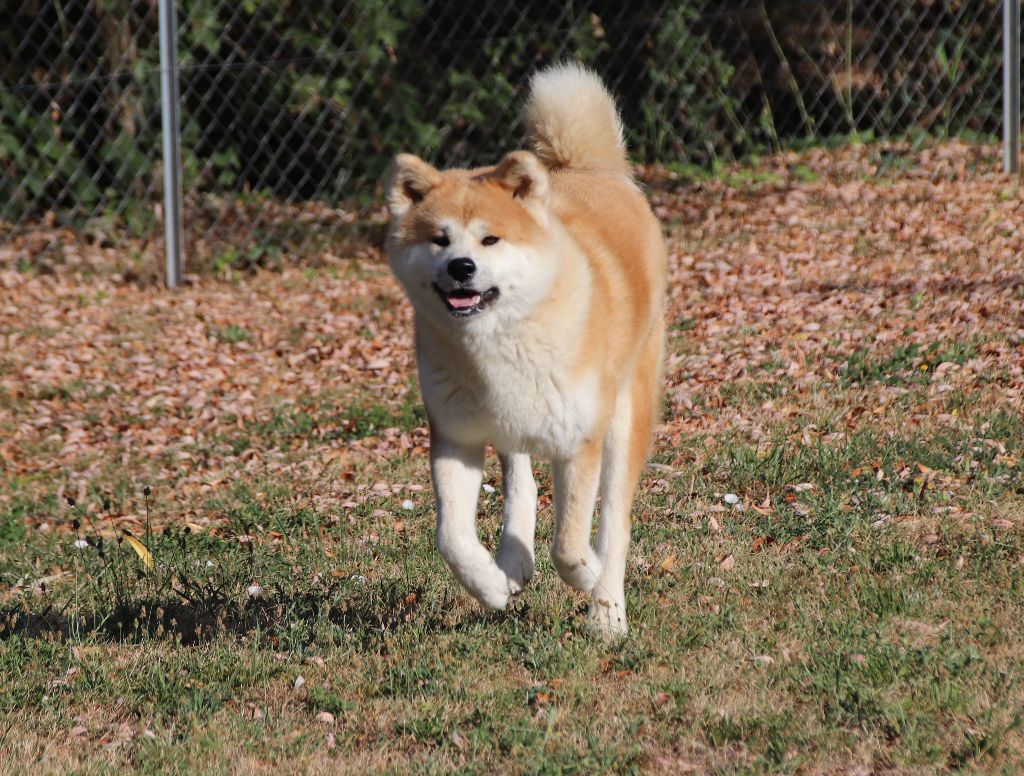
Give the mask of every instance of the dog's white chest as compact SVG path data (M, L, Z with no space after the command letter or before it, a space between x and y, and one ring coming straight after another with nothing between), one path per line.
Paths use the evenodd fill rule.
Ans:
M469 358L448 357L431 347L421 351L421 380L425 401L433 421L446 436L466 442L489 440L502 452L525 452L550 458L568 456L590 433L596 420L598 402L598 387L596 379L572 375L565 362L567 354L536 341L528 342L506 340L481 343Z

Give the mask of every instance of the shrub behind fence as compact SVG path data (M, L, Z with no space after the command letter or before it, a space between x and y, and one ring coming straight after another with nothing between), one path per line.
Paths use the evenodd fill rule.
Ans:
M712 168L722 160L838 137L933 139L955 135L992 140L1001 128L1001 17L999 0L733 0L488 3L478 7L452 0L244 0L190 0L178 9L186 245L192 260L263 261L282 252L332 244L350 234L352 207L378 201L381 177L394 151L415 151L440 164L488 163L522 140L516 109L532 70L572 57L595 67L619 96L634 159L681 168ZM0 48L0 241L12 240L41 220L142 236L160 233L160 105L157 6L152 0L8 0Z

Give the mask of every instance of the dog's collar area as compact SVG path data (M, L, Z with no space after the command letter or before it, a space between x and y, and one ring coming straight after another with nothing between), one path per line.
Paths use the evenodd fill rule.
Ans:
M499 290L495 287L482 291L466 288L458 288L447 291L435 283L433 286L450 313L456 317L470 317L482 311L499 296Z

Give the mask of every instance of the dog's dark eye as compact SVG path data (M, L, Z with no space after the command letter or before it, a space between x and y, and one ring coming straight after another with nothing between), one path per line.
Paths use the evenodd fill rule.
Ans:
M490 246L495 244L499 241L499 237L493 235L489 235L484 237L481 241L482 245L486 246Z
M447 235L442 234L442 235L435 236L432 240L433 243L441 247L446 247L450 245L450 241Z

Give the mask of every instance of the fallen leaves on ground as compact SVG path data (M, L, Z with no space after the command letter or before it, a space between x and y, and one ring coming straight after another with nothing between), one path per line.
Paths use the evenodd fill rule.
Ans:
M337 512L422 487L424 483L386 484L382 492L353 484L349 473L363 462L426 451L426 423L367 428L356 434L346 409L369 400L396 410L416 398L410 312L379 251L367 246L358 258L318 257L316 271L294 266L228 282L204 277L176 291L126 281L124 275L94 267L118 261L117 245L39 239L0 248L0 473L29 487L86 502L91 483L108 483L116 475L154 486L175 509L159 518L211 529L219 517L203 510L204 498L238 478L283 477L316 508ZM997 149L952 142L918 152L873 146L780 155L764 162L750 183L727 178L687 185L650 170L652 202L669 235L668 350L665 385L671 413L659 430L659 448L668 450L690 435L716 436L734 430L757 442L781 423L807 444L847 432L807 423L810 386L840 382L843 365L859 351L918 345L907 362L927 377L927 399L909 413L911 425L926 417L952 420L941 399L953 389L1020 409L1024 375L1024 189L998 171ZM862 406L848 413L848 428L885 419L886 408L906 389L872 383ZM740 407L728 400L729 387L754 379L786 386L778 395ZM961 362L928 362L930 344L970 341L972 350ZM115 507L104 525L138 530L145 519L138 502ZM39 250L58 251L64 256L45 272L19 270ZM891 178L880 160L898 151L908 162ZM907 474L926 487L937 475L908 463ZM55 514L26 515L35 526L53 521ZM763 516L773 508L767 499L753 509ZM876 469L875 477L901 476Z

